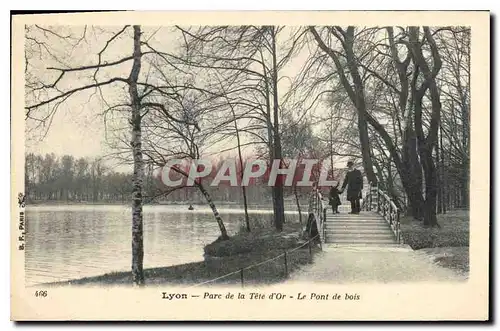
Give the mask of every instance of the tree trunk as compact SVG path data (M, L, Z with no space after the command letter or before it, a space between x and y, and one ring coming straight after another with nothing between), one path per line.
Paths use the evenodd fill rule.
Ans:
M402 170L400 174L408 199L408 208L409 214L418 220L423 220L424 216L423 214L424 202L422 192L422 177L421 166L417 152L417 143L414 131L410 124L407 128L405 134L404 139L402 163Z
M221 234L220 239L225 240L229 239L226 228L220 215L210 195L206 190L202 184L201 179L197 178L194 182L194 184L199 190L205 198L211 209L219 227ZM172 167L171 169L184 176L187 178L189 174L182 170L176 167ZM186 192L192 187L185 187Z
M347 58L347 64L354 84L355 98L355 105L358 115L358 127L361 150L363 162L363 167L365 171L368 181L375 185L377 184L377 177L376 177L373 169L373 165L370 153L370 145L367 122L365 117L366 109L364 86L363 82L359 73L357 61L355 57L353 48L354 38L354 26L349 26L345 35L345 41L344 46Z
M210 195L206 190L199 179L196 180L196 185L205 198L211 209L219 227L221 234L220 239L223 240L228 240L229 238L228 234L222 219Z
M144 175L142 149L142 142L140 104L140 99L138 94L137 83L141 67L141 47L140 42L141 34L141 30L140 26L134 25L134 42L133 63L131 72L129 78L129 93L131 101L131 111L132 137L131 146L133 151L134 169L132 179L133 186L132 197L133 201L132 206L132 276L134 285L144 286L143 259L144 255L143 238L143 223L142 204L143 204L142 191L143 181Z
M264 76L265 77L264 84L265 99L266 111L266 125L268 140L269 159L269 163L271 166L274 158L274 139L273 137L274 133L273 126L271 119L271 94L268 80L272 78L268 74L267 68L264 64L264 59L261 52L261 58ZM271 187L271 191L273 210L273 214L276 218L277 212L277 205L276 192L274 188L275 187Z
M387 180L388 192L392 198L398 210L402 210L402 204L400 199L394 186L394 177L392 171L391 161L389 159L388 164L388 173Z
M334 152L333 147L333 116L331 116L330 125L330 140L329 144L330 152L330 164L332 172L332 178L333 176L334 164L334 160L333 156Z
M442 191L443 193L442 186L442 171L440 161L440 143L436 148L436 157L437 177L437 186L438 184L437 191L437 213L440 214L443 212L442 197Z
M238 154L239 158L239 162L241 174L240 179L242 183L244 172L243 174L244 168L243 160L242 158L241 145L239 131L237 123L236 117L233 106L231 104L230 106L233 117L236 134L237 142ZM246 190L246 186L241 184L241 188L242 192L244 205L245 221L247 231L249 232L251 231L250 226L248 211L247 199Z
M375 168L377 171L377 177L378 187L383 190L387 190L386 183L385 178L384 180L383 166L381 166L377 160L373 160L373 164Z
M249 232L251 231L249 218L248 211L248 207L246 191L246 188L243 184L242 186L242 190L244 205L245 220L246 226L247 231ZM240 155L240 161L241 159L241 151L239 151ZM241 180L243 177L243 171L242 173ZM240 163L242 163L241 160Z
M299 215L299 223L302 229L303 222L302 224L302 217L300 203L297 191L297 185L294 185L293 190L296 202L297 208Z
M433 227L438 226L436 214L437 185L437 180L436 171L432 154L432 150L428 146L421 149L421 158L424 171L425 175L425 184L426 190L424 222L424 226Z
M461 207L465 208L469 208L469 177L470 171L469 160L467 159L463 159L461 164L462 168L461 185L462 190L461 191L462 200Z
M443 214L446 214L447 206L447 201L448 191L447 178L445 166L445 150L443 147L442 132L442 128L440 125L440 131L439 135L440 139L441 161L440 165L442 182L441 185L442 185L441 190L442 191L441 196L442 202L441 200Z
M280 160L280 169L282 165L282 152L281 139L279 129L279 108L278 85L278 74L275 33L275 29L273 25L271 28L272 46L272 62L273 68L272 72L273 94L273 118L274 140L274 159ZM277 231L283 231L283 223L285 222L284 209L283 184L282 176L278 175L276 181L275 186L273 187L275 194L275 207L274 224Z
M422 48L422 44L419 39L419 27L409 27L409 45L411 53L417 68L423 73L424 80L421 86L416 92L414 100L414 116L415 132L418 143L418 150L425 177L426 196L425 202L424 225L432 227L438 226L436 215L436 200L437 196L436 181L436 172L432 152L437 143L441 112L441 106L439 92L435 79L441 68L442 64L438 48L428 27L424 27L425 38L430 47L432 56L433 66L431 70L424 57ZM427 135L425 136L422 118L422 101L428 89L432 107Z

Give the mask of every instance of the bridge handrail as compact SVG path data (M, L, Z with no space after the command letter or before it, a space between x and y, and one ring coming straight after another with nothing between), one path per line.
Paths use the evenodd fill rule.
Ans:
M401 243L400 222L400 211L394 202L387 193L380 189L377 185L373 185L370 182L370 188L366 196L364 203L365 210L370 210L370 212L376 203L376 212L382 215L389 224L395 236L398 243ZM374 202L374 189L376 194L375 203Z

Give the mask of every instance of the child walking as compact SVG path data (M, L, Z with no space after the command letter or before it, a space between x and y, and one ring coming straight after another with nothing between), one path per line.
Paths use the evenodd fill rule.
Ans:
M339 213L338 208L339 205L341 205L341 203L339 195L340 193L338 189L339 183L339 181L336 186L332 186L329 193L329 203L332 207L332 214Z

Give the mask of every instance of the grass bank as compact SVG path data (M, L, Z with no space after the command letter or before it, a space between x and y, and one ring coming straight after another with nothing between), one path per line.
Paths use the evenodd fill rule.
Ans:
M241 231L226 241L217 241L207 245L204 249L206 257L204 261L164 267L144 269L146 285L192 285L204 282L235 272L235 273L206 285L236 285L241 286L241 275L240 270L244 267L243 273L244 283L256 285L277 283L282 281L286 278L286 274L296 270L312 261L308 246L300 247L305 241L300 237L301 227L297 222L285 222L283 232L278 232L268 226L256 226L254 221L254 230L249 233ZM74 285L97 286L132 286L131 271L126 272L116 272L74 280L49 284L53 286L70 286ZM287 262L285 271L285 257L280 255L287 251ZM311 251L313 255L320 249L314 246Z
M437 217L440 228L425 228L422 222L416 221L411 217L401 217L401 231L404 242L415 250L421 250L431 256L435 263L444 267L456 270L460 272L469 272L469 211L465 210L450 211L445 214L438 214Z

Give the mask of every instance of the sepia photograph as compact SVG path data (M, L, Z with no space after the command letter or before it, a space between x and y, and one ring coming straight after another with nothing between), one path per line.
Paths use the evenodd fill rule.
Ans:
M259 307L290 307L286 313L274 315L271 319L363 320L394 319L395 315L370 312L377 301L386 300L402 311L399 319L488 319L489 174L489 147L489 76L489 60L489 13L485 11L445 15L438 12L381 12L331 13L305 18L281 12L253 13L238 23L238 14L197 13L199 24L190 13L127 13L28 15L13 21L13 90L12 127L13 165L12 266L12 319L145 319L176 320L171 310L182 309L187 320L211 320L193 307L236 307L227 319L254 320L271 318L265 312L251 313ZM422 295L422 307L435 295L442 316L401 306L407 290ZM78 306L62 308L71 292L83 297L103 295L100 303L81 301ZM102 309L112 302L119 302L138 315L120 315L117 305L108 313ZM338 312L306 314L317 304ZM471 151L479 158L482 165L472 168ZM338 314L355 309L356 305L365 306L352 316ZM159 308L140 316L149 303ZM140 309L125 298L142 299ZM460 296L459 301L440 291Z

